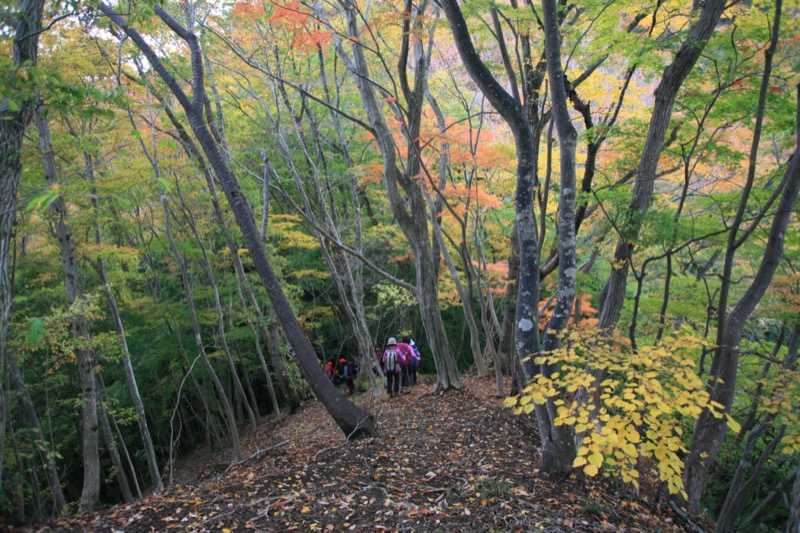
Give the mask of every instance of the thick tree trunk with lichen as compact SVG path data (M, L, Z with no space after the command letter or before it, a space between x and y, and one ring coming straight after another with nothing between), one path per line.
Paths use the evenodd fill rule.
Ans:
M533 196L537 154L531 127L524 110L517 100L504 90L485 66L474 48L463 14L455 0L443 0L442 4L458 49L465 66L471 77L508 124L514 136L517 155L517 186L515 194L516 228L519 245L519 268L515 320L515 347L520 360L525 379L530 381L539 370L530 357L540 352L538 323L539 279L539 257L537 225L533 209ZM537 418L542 436L542 453L541 470L550 473L571 471L575 448L574 442L570 435L553 424L553 409L546 406L537 406ZM572 240L567 239L565 245L574 247L574 226ZM554 83L563 83L559 78Z

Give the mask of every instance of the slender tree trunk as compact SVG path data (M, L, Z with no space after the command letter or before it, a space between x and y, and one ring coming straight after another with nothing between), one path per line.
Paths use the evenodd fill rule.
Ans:
M126 334L117 303L112 287L107 278L105 264L101 258L92 264L97 272L105 293L111 315L122 349L122 363L126 378L126 381L136 416L139 430L145 450L145 454L151 479L153 491L157 493L163 490L163 484L158 466L153 444L146 418L146 414L131 360ZM92 199L95 212L95 241L99 246L102 242L102 233L100 229L99 210L99 196L96 190L94 172L94 160L90 153L84 153L87 176L93 192Z
M790 515L787 521L786 533L800 533L800 474L796 470L795 473L794 480L792 485L790 511Z
M82 388L82 442L84 475L81 499L79 510L84 513L93 510L99 501L100 481L101 474L100 469L98 441L98 415L95 368L95 356L89 342L89 325L85 316L77 313L72 319L72 327L73 337L77 344L75 348L76 360ZM67 211L65 203L62 198L57 198L51 206L55 236L59 244L68 302L71 306L83 298L82 282L76 259L71 231L67 222ZM40 145L47 182L51 187L59 183L48 122L44 114L38 113L36 119L40 140Z
M225 220L212 169L208 167L200 150L173 112L167 100L154 93L164 107L165 112L176 130L182 146L187 153L201 169L210 194L216 220L222 231L231 256L236 276L237 287L244 309L250 308L255 312L263 339L280 388L288 402L292 412L300 403L300 399L290 380L287 363L280 351L277 339L271 339L266 317L249 281L246 276L237 245ZM271 376L266 364L257 331L256 333L257 350L270 392L274 410L280 412ZM265 160L265 186L263 198L264 204L264 216L261 227L261 241L265 242L269 196L267 187L269 162ZM146 80L146 75L141 65L137 63L142 80ZM252 322L248 316L248 321L253 329ZM246 304L242 295L246 296Z
M171 216L167 204L166 196L163 189L159 188L160 195L165 217L165 231L173 254L180 268L180 275L184 290L184 294L191 321L195 339L195 345L206 373L212 382L218 398L224 410L224 416L235 455L237 460L241 459L241 448L236 418L225 388L208 358L202 336L202 332L199 320L197 316L195 301L193 296L186 263L172 236L170 220Z
M775 484L770 492L756 507L743 524L751 528L754 532L758 525L766 518L773 513L775 508L782 500L787 502L787 492L791 491L791 488L798 474L797 468L791 472L791 473L778 483ZM795 529L794 533L798 533Z
M137 470L133 462L121 430L112 412L108 412L109 416L109 420L112 426L120 447L122 453L128 466L128 469L131 474L131 480L133 483L134 494L136 498L142 498L142 493L137 473ZM104 389L104 395L102 400L108 401L108 396L105 392L105 386ZM102 383L102 375L101 377L101 385Z
M357 18L358 7L350 1L344 1L343 8L352 44L352 58L346 54L340 41L338 45L339 53L348 64L353 73L367 117L383 158L383 177L393 214L413 251L416 276L416 295L427 340L432 353L437 375L435 390L462 389L462 385L459 372L448 341L441 315L438 294L438 273L428 229L427 204L421 185L415 179L421 172L418 150L419 146L419 126L426 74L428 67L423 56L418 54L416 58L416 79L412 90L405 79L406 73L402 58L408 59L408 33L403 43L399 71L408 107L408 123L405 130L409 146L409 154L405 171L401 171L397 162L397 147L379 104L369 77L369 72L360 39Z
M437 120L437 126L443 138L440 148L439 174L437 188L438 195L436 201L428 195L428 210L434 241L438 248L438 255L443 257L462 304L463 313L470 333L470 347L480 378L488 372L485 364L487 356L480 351L480 335L475 316L473 301L470 294L464 289L461 279L444 240L445 233L442 227L441 214L444 202L441 193L447 182L447 174L450 167L450 143L446 141L447 126L444 115L435 99L426 87L426 97L432 109ZM468 256L466 245L460 247L462 252L462 263L465 269L471 269L471 260ZM451 209L452 214L462 228L462 240L466 241L465 234L466 221L461 216ZM502 374L498 386L498 395L502 395Z
M97 407L98 405L98 417L106 444L107 450L111 458L114 471L119 486L122 493L123 499L126 503L134 500L121 459L108 419L108 414L102 401L98 398Z
M176 190L186 213L187 221L195 237L197 244L201 251L203 258L202 264L206 273L206 277L214 296L214 306L217 317L218 342L224 353L233 384L233 390L244 407L251 425L251 434L256 434L258 424L254 410L257 406L251 405L240 379L225 333L224 313L217 283L209 258L193 217L182 195L179 185L176 180Z
M54 515L60 515L66 503L59 476L50 445L43 432L41 423L32 401L14 353L10 350L6 352L5 369L9 387L17 391L19 402L29 427L35 432L33 438L37 441L36 448L42 450L42 458L47 475L49 487L53 495ZM8 412L3 415L8 417Z
M13 287L11 282L10 269L12 238L12 229L15 222L17 194L21 172L21 164L20 159L25 130L33 118L37 99L34 93L30 93L21 98L16 98L13 107L7 98L0 100L0 361L4 361L4 354L7 348L8 328L12 304ZM38 43L42 22L44 0L21 0L14 18L9 19L8 26L13 26L14 34L12 58L16 74L24 63L36 65ZM0 486L2 485L3 467L3 451L5 443L6 424L0 423ZM7 393L4 389L3 380L0 376L0 413L4 413L7 400ZM10 92L16 89L13 82L5 89Z
M715 525L715 532L724 533L734 530L735 521L748 498L752 496L752 492L756 484L760 480L765 468L767 458L771 455L785 432L786 427L782 426L761 451L756 465L753 467L752 463L756 445L768 430L772 428L775 415L768 415L759 425L750 432L747 439L724 502Z
M145 450L145 454L151 479L153 491L157 493L163 491L163 484L158 466L154 448L146 418L146 414L134 371L127 342L127 337L112 288L107 278L103 261L99 259L95 265L106 295L112 320L115 325L122 350L122 362L126 377L126 381L136 415L139 430Z

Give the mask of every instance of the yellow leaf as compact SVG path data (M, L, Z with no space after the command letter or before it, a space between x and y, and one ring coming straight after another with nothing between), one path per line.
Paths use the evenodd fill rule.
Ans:
M739 433L741 429L741 425L732 417L728 414L726 413L727 420L728 426L731 431L735 433Z
M597 475L599 471L597 467L596 466L591 464L587 464L584 468L584 471L586 475L591 476L595 476Z
M636 457L638 456L638 452L635 446L631 443L628 443L623 446L623 451L627 454L632 457Z
M530 414L534 409L534 404L526 404L528 405L524 405L523 410L525 413L526 414Z
M311 507L305 506L301 509L301 514L306 514L310 513L311 509L309 508Z
M587 461L585 457L579 456L574 461L572 466L575 468L579 468L580 467L587 464Z
M518 401L518 397L514 396L512 396L506 398L503 403L505 407L512 407L516 405Z
M603 458L602 454L598 453L594 453L588 457L588 459L589 463L599 468L602 464L603 460Z

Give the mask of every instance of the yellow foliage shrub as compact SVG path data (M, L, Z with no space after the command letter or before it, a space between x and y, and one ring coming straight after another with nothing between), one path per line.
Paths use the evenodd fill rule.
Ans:
M703 382L697 374L694 356L707 342L686 328L652 346L642 346L635 351L609 340L595 330L571 331L562 341L561 348L535 359L536 365L545 365L554 370L549 377L538 375L520 396L508 398L505 403L519 414L533 411L533 405L552 401L557 410L555 425L571 425L583 438L573 465L589 476L619 474L624 482L638 488L639 469L642 459L648 459L657 477L666 484L670 494L683 493L682 472L684 464L681 458L686 451L682 438L681 424L694 421L706 407L717 417L723 416L721 407L710 401Z

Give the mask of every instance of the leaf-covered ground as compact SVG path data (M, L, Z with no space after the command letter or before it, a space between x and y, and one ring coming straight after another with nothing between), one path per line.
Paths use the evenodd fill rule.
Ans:
M277 422L264 422L256 436L245 440L246 460L228 467L222 456L196 458L183 464L176 477L184 482L159 495L88 515L67 517L38 526L37 531L159 532L164 531L434 531L448 532L511 531L683 531L686 525L665 508L656 508L647 502L652 495L620 498L603 482L573 478L553 480L537 474L537 435L533 418L516 416L493 396L493 380L466 380L467 391L440 395L427 394L431 384L423 381L408 394L394 399L357 395L357 402L367 404L378 419L380 438L348 443L318 403L308 403L296 413Z

